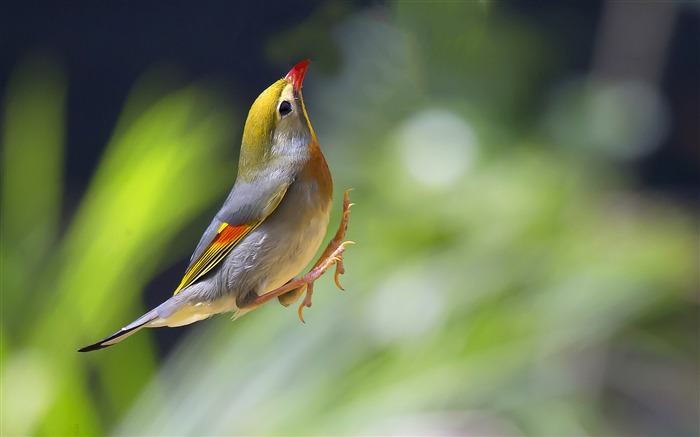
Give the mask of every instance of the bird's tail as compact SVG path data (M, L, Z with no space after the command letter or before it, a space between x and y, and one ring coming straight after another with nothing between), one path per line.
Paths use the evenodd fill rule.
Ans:
M87 352L102 349L113 345L123 340L143 328L150 322L158 318L159 317L155 309L145 314L130 324L111 335L93 344L84 347L78 350L78 352Z

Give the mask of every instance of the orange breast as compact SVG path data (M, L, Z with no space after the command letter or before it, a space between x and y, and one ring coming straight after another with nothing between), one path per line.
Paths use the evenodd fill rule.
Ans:
M317 142L314 138L309 148L310 154L310 160L302 172L300 177L306 180L314 180L318 185L320 194L328 199L332 199L333 186L332 177L326 161Z

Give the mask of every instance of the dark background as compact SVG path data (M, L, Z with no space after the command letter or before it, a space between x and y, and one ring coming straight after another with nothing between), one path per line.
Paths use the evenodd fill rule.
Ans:
M307 19L322 2L171 2L41 2L3 1L0 22L2 62L0 70L0 84L4 93L9 74L23 56L35 49L51 53L64 63L69 78L66 176L69 200L75 201L84 189L107 141L129 90L141 75L156 63L171 63L185 71L189 79L211 76L221 77L235 85L231 92L243 101L252 101L271 78L279 75L279 67L270 64L265 54L265 41ZM671 134L655 152L633 164L645 186L670 193L697 207L698 201L700 132L697 121L700 108L700 13L689 3L680 12L671 38L668 61L663 71L662 87L672 112ZM566 3L552 2L506 2L505 8L527 17L547 34L555 36L570 72L589 70L601 11L601 2ZM352 2L354 8L367 7L371 2Z

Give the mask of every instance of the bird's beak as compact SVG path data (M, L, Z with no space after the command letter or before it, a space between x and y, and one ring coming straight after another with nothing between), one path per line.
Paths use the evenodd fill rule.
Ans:
M293 67L285 77L288 80L293 84L295 95L301 90L304 77L308 66L310 62L307 58L306 60L301 61Z

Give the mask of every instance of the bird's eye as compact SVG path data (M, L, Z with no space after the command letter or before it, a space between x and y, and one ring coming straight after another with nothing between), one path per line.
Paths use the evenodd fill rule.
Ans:
M279 108L278 110L281 117L283 117L291 113L292 111L292 106L289 102L285 100L280 103Z

